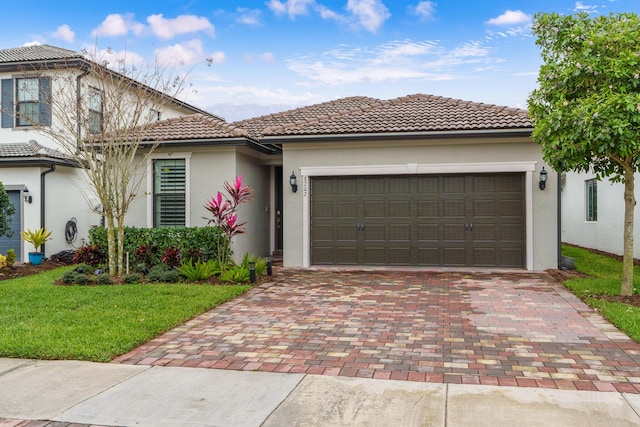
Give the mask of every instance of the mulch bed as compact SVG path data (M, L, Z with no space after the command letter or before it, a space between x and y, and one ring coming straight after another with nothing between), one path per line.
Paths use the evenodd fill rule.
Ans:
M640 295L625 296L615 295L592 295L590 298L605 300L611 302L628 304L636 307L640 307ZM574 278L580 278L589 277L589 276L577 270L567 270L551 269L545 271L555 279L561 283Z
M0 281L23 277L41 273L41 272L57 268L65 265L66 264L50 260L48 260L37 266L35 266L29 263L21 264L15 264L11 267L0 268Z

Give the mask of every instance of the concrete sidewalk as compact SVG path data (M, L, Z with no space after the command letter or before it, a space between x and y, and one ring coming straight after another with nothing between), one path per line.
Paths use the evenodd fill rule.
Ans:
M474 426L636 426L640 425L640 395L621 393L430 383L292 374L206 369L138 366L69 361L47 361L0 359L0 426L78 426L87 425L116 426L439 426L447 427ZM34 422L29 420L45 420L51 422Z

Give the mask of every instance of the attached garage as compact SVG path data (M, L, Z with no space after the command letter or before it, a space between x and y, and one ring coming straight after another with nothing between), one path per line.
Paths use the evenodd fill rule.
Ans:
M523 268L526 262L525 173L363 176L315 177L311 178L311 265L363 265L509 267Z

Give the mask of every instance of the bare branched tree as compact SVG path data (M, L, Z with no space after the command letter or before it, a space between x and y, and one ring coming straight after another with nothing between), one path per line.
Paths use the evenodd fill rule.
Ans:
M77 161L85 173L91 190L100 202L100 206L91 206L95 211L104 216L108 232L108 254L109 274L117 276L124 272L124 229L125 217L135 197L139 195L141 184L145 177L144 166L157 145L144 140L146 131L167 110L185 105L176 99L186 88L186 77L171 72L156 63L140 66L131 66L122 61L111 63L88 52L84 52L85 59L68 64L59 64L54 68L39 69L35 81L33 77L34 70L25 70L25 79L16 79L20 91L40 104L38 108L30 108L25 102L22 108L13 108L16 120L26 122L36 131L48 136L58 144L59 149ZM29 90L38 92L29 95Z

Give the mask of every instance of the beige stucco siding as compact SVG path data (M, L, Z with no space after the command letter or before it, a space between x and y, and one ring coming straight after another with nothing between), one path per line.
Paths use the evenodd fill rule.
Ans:
M305 186L310 181L302 179L303 168L341 167L359 169L358 173L385 174L390 167L406 166L406 170L411 171L418 166L437 174L439 170L462 173L477 170L489 172L492 167L506 167L503 165L529 163L530 170L527 192L530 196L531 229L527 237L533 243L527 256L531 257L529 268L539 270L557 267L557 258L556 177L554 173L550 173L545 192L538 189L539 172L544 165L549 172L549 167L544 164L539 147L527 138L506 138L498 140L456 139L379 142L364 141L345 143L292 143L283 145L283 162L285 177L295 170L301 189L296 193L292 193L288 185L285 186L284 197L285 210L284 247L284 265L288 267L305 266L304 254L308 249L303 242L305 231L304 195L309 189Z

